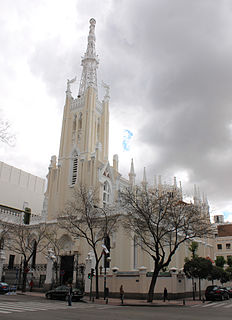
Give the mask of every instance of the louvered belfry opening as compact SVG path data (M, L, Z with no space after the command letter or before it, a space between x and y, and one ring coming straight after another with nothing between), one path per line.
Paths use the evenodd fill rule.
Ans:
M78 174L78 157L79 156L75 155L73 161L73 165L72 180L72 185L74 185L76 183Z

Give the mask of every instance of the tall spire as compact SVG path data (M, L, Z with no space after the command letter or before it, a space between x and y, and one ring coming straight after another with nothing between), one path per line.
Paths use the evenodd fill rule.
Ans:
M99 62L97 54L96 56L95 43L96 39L95 34L95 27L96 23L95 19L91 18L89 22L90 22L90 28L89 32L87 49L85 54L83 58L82 59L82 63L83 69L80 84L79 93L78 97L79 96L83 95L85 91L88 87L93 87L96 91L97 94L97 69Z
M136 173L135 175L134 166L133 159L132 157L131 162L130 173L128 174L129 176L129 181L132 186L135 184L135 179Z
M174 178L174 187L176 190L177 186L177 181L175 176Z
M148 184L146 176L146 169L144 166L143 177L142 184L145 189L147 185Z

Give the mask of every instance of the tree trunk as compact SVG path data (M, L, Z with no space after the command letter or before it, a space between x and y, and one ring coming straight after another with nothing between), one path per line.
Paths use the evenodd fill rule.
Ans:
M26 261L24 261L23 266L23 275L22 288L22 292L26 292L26 284L27 280L28 266L28 262Z
M99 299L99 280L98 271L98 267L99 263L97 262L96 261L95 270L95 282L96 286L95 284L96 288L95 287L96 294L96 299Z
M148 294L147 302L151 302L153 301L154 291L155 286L159 272L160 271L159 269L158 271L156 267L155 270L154 270L150 285L149 289Z
M199 300L201 300L201 278L199 278Z
M193 300L195 300L195 288L194 279L192 276L192 284L193 296Z

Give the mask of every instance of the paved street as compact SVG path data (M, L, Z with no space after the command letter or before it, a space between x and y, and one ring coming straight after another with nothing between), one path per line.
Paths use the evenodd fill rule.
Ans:
M185 305L171 303L165 305L161 303L150 305L142 304L135 306L128 305L123 306L111 304L96 303L92 303L74 302L72 307L68 307L66 302L54 300L47 300L43 297L36 297L25 295L18 295L14 296L0 296L0 320L25 320L33 318L33 320L73 320L71 319L80 320L98 320L107 319L114 320L123 319L130 320L153 319L160 320L168 319L180 320L213 319L222 320L231 318L232 308L232 300L220 302L210 302Z

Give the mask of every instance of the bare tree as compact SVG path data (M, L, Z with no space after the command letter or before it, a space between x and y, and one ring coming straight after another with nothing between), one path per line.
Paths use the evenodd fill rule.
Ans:
M67 230L74 238L81 238L86 240L88 244L92 249L95 257L95 263L96 297L98 300L99 296L99 286L98 282L99 268L99 264L103 254L103 251L101 245L105 239L111 235L116 229L119 215L115 214L114 208L108 206L100 207L101 204L98 195L98 190L94 189L94 190L82 185L74 189L73 201L68 202L60 218L60 227Z
M12 145L15 139L15 136L11 134L10 133L10 125L7 121L1 120L0 121L0 142L6 143L10 145Z
M138 245L153 259L154 265L154 270L148 293L147 301L152 303L156 281L160 270L166 267L170 264L171 260L179 246L184 242L195 237L206 237L211 231L211 227L209 219L201 210L192 204L185 203L179 197L175 197L172 193L162 193L157 190L140 187L133 189L129 188L121 191L120 198L122 207L126 209L124 225L127 231L130 231L131 235L136 235L138 240Z
M9 235L8 237L9 233L7 225L5 223L1 222L0 225L0 250L3 250L4 249L4 245L6 241L9 237Z
M56 257L56 261L54 261L55 277L55 284L58 284L58 258L63 247L58 235L59 233L59 228L58 224L50 224L52 225L47 225L47 231L45 236L48 241L48 242L47 246L51 248L54 253L55 257Z
M11 251L22 256L23 258L23 268L22 272L23 276L22 287L22 292L26 291L27 274L29 270L29 263L32 258L37 254L35 253L41 252L47 247L46 234L46 224L41 224L30 226L32 225L17 224L13 224L7 223L8 233L8 237L5 243L5 247Z

